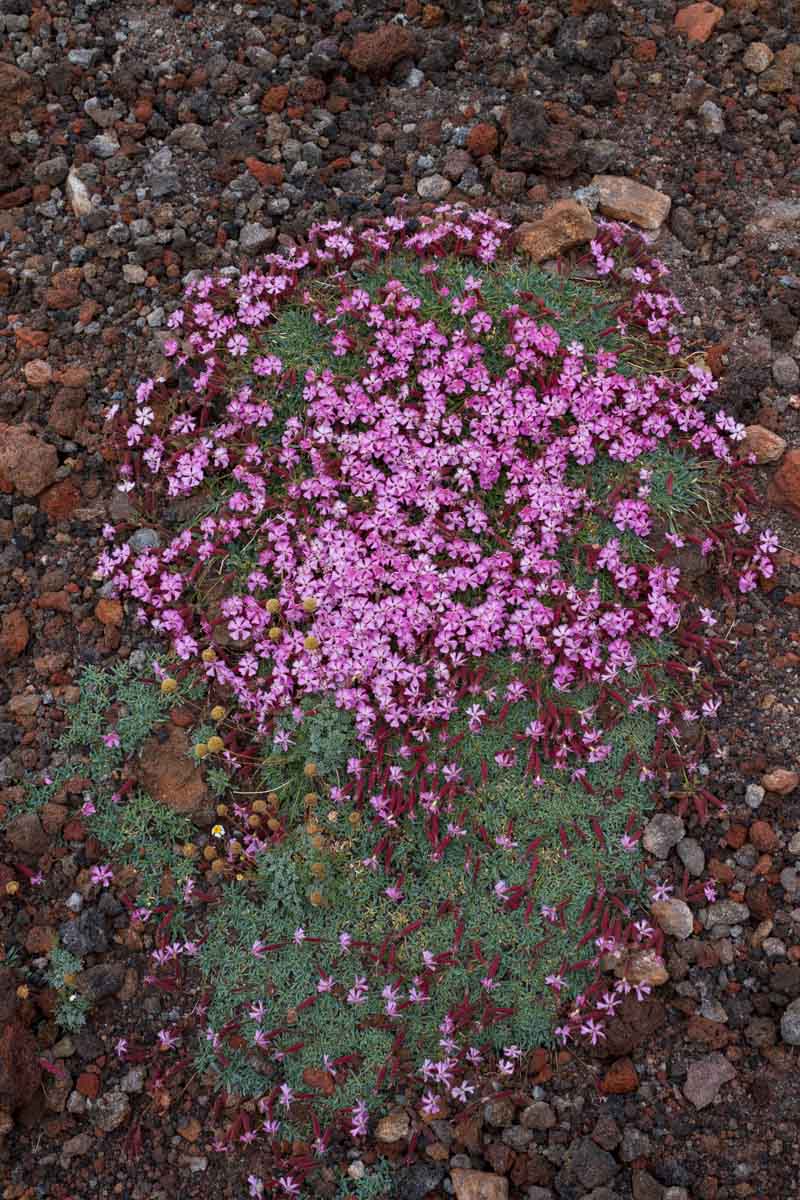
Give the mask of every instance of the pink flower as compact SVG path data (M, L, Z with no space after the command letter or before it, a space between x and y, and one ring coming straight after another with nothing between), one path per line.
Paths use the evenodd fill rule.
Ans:
M90 879L92 884L105 888L109 886L113 879L113 872L110 866L106 865L97 865L90 868Z

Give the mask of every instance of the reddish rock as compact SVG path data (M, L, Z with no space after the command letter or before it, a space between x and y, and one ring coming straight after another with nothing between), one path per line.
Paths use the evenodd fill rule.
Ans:
M18 1020L10 1020L0 1030L0 1104L13 1110L30 1102L35 1096L40 1086L42 1073L38 1060L39 1054L37 1043L30 1031Z
M284 182L285 172L282 165L266 163L255 157L247 157L244 162L251 175L264 187L280 186Z
M88 367L75 364L66 367L59 374L59 380L63 386L73 389L85 389L89 384L91 377L91 373Z
M508 1194L508 1180L498 1175L461 1168L452 1168L451 1175L456 1200L507 1200ZM508 1150L508 1146L502 1148Z
M41 359L34 359L25 363L23 369L23 373L27 383L32 387L39 389L48 386L54 376L51 368L48 363Z
M11 426L0 423L0 477L8 481L14 490L27 497L35 497L53 482L58 465L58 456L55 448L29 432L22 426Z
M761 852L769 853L777 848L778 844L778 838L772 827L768 822L761 820L757 820L751 825L749 833L751 843Z
M167 740L163 743L152 737L143 745L141 753L140 782L153 799L168 806L175 812L185 814L198 812L208 802L208 792L199 766L191 759L189 742L185 731L171 725Z
M600 1085L601 1092L606 1095L618 1095L631 1093L638 1089L638 1076L630 1058L622 1058L613 1063L602 1079Z
M25 936L25 949L29 954L38 956L48 954L56 944L57 936L55 929L49 926L33 926Z
M0 107L6 105L21 106L28 102L34 95L36 88L35 79L8 61L0 61Z
M478 158L493 154L498 144L498 133L495 126L487 122L481 122L473 127L470 131L467 138L467 148L474 157Z
M413 57L416 49L416 43L412 32L407 28L390 22L369 33L359 33L354 40L349 57L349 61L355 70L374 75L386 75L400 59Z
M5 612L0 620L0 664L7 664L21 655L27 647L30 634L29 622L21 610L13 609Z
M49 342L49 335L48 331L30 329L24 326L18 326L14 329L16 345L16 350L19 357L24 360L33 357L37 357L46 350Z
M117 599L103 597L98 602L94 610L96 618L105 626L121 626L123 619L123 607L121 602Z
M782 796L788 795L795 790L800 782L800 774L795 771L782 768L775 768L763 775L760 783L766 790Z
M564 252L593 238L598 229L588 209L572 199L564 199L556 202L545 211L540 220L519 226L519 247L537 263L556 257Z
M78 1078L75 1086L77 1091L82 1095L92 1100L96 1099L100 1090L100 1077L96 1074L92 1072L83 1072Z
M25 186L0 195L0 210L5 211L24 206L31 199L32 193L30 187Z
M643 38L637 38L634 44L632 55L635 61L645 63L649 63L655 60L657 53L657 46L655 40Z
M66 806L52 802L46 802L40 811L40 817L44 830L48 835L52 835L58 832L63 828L68 816L68 810Z
M679 32L686 34L689 41L703 43L708 40L716 26L725 13L723 9L709 2L701 2L692 4L679 10L674 19L674 28Z
M746 427L746 438L739 444L738 453L745 457L753 453L758 464L764 464L780 460L786 448L787 442L779 435L759 424L754 424Z
M18 852L36 857L44 853L48 848L49 840L43 829L38 815L33 812L23 812L12 819L5 831L5 835L10 845Z
M261 111L266 114L271 114L279 112L283 110L286 104L289 90L287 85L274 85L265 92L261 102Z
M327 1071L321 1068L313 1068L309 1067L304 1069L302 1077L305 1085L320 1093L326 1097L332 1097L335 1091L335 1082L333 1076Z
M626 221L645 229L656 230L660 228L668 216L671 205L671 198L665 194L631 179L625 177L599 174L593 177L592 184L598 190L600 211L606 216L616 220Z
M74 482L70 479L66 479L57 482L43 492L39 500L40 509L53 521L67 520L72 516L81 501L81 494Z

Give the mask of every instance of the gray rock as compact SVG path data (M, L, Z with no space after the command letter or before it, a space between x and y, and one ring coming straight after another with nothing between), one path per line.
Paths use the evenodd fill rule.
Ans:
M587 1189L597 1188L609 1182L620 1169L612 1155L598 1146L590 1137L583 1137L576 1140L567 1152L565 1163L556 1179L556 1188L559 1194L569 1194L573 1189L573 1184L578 1183Z
M104 108L98 97L92 97L84 102L84 111L98 127L105 129L110 128L117 120L121 119L123 113L121 108L114 107Z
M712 100L706 100L700 107L698 112L704 131L711 136L718 136L725 132L725 123L722 111Z
M451 190L452 184L443 175L436 173L420 179L417 185L417 192L422 199L437 202L443 200Z
M509 1146L515 1151L522 1152L529 1146L533 1136L531 1131L522 1127L521 1125L512 1125L503 1130L502 1139L503 1143Z
M62 155L58 155L38 164L34 170L35 177L41 183L56 187L65 181L68 173L69 167L66 157Z
M694 877L699 877L705 869L705 854L699 842L693 838L685 837L678 843L676 848L678 856L689 874Z
M196 123L186 123L175 128L168 137L168 143L177 145L182 149L188 151L203 152L207 150L208 146L202 126Z
M605 173L612 167L618 165L620 150L619 144L608 139L590 139L583 142L582 147L587 171L593 174L600 174Z
M545 1131L555 1126L557 1122L555 1112L549 1104L543 1101L537 1101L525 1107L520 1117L520 1124L526 1129L540 1131Z
M792 1001L784 1011L781 1018L780 1028L782 1040L788 1045L800 1045L800 998Z
M526 1200L555 1200L553 1192L548 1188L532 1185L526 1193Z
M772 362L772 375L777 386L783 391L794 392L800 382L800 368L794 358L787 354L779 354Z
M140 1093L144 1090L146 1075L145 1068L139 1066L131 1068L121 1080L120 1085L123 1092L130 1094L136 1094Z
M444 1168L433 1164L420 1162L399 1173L397 1180L397 1194L398 1200L422 1200L432 1191L440 1186L445 1174Z
M686 1098L697 1108L704 1108L713 1102L722 1086L736 1078L736 1071L728 1060L721 1053L712 1053L690 1065L683 1089Z
M684 837L685 831L684 823L681 818L667 813L658 813L650 820L645 828L643 836L643 846L656 857L662 860L667 858L671 849Z
M112 1132L121 1126L127 1120L131 1110L131 1104L127 1095L120 1090L115 1089L98 1098L93 1107L92 1116L95 1125L102 1131L107 1133Z
M139 553L145 550L157 548L160 543L159 535L155 530L148 528L143 528L135 531L127 543L135 553Z
M104 159L109 158L118 152L120 146L115 136L105 133L96 136L89 141L88 146L90 152L96 157Z
M731 900L725 899L709 905L706 916L706 925L710 927L716 925L734 925L746 922L749 918L750 914L749 908L745 904Z
M240 233L239 243L242 251L247 254L254 254L264 249L275 240L275 230L267 228L259 222L245 224Z
M745 800L748 806L752 809L758 809L763 801L765 796L765 789L761 786L757 784L749 784L746 789Z
M763 42L751 42L742 58L742 63L747 70L755 74L762 74L771 64L775 56L771 48Z
M180 179L176 170L165 170L153 174L150 178L150 188L152 196L158 199L169 195L178 193L181 188Z
M794 834L788 845L788 852L794 857L800 857L800 831L799 833Z
M647 1135L634 1126L629 1126L624 1130L620 1152L620 1156L623 1162L628 1163L639 1157L645 1157L651 1154L652 1144Z
M76 66L86 69L94 65L101 51L96 48L77 48L69 51L67 57L70 64Z
M108 948L108 942L105 919L95 906L84 909L75 920L65 922L59 929L60 942L65 949L81 958L91 953L104 953Z
M632 1188L634 1200L663 1200L664 1187L646 1170L632 1170Z
M504 1128L513 1124L515 1111L514 1104L508 1097L491 1100L484 1105L484 1117L487 1123L497 1128Z
M101 963L80 973L77 978L76 983L77 990L89 998L94 1003L118 993L121 989L125 981L125 966L120 963Z

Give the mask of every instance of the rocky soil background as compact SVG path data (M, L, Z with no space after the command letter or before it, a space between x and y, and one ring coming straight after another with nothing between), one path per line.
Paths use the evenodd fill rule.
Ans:
M301 233L313 219L389 213L402 195L417 205L464 199L558 234L557 200L573 198L646 225L686 307L686 342L719 378L721 399L750 427L767 521L784 546L778 579L743 605L730 631L737 643L708 773L729 812L705 826L665 811L652 821L645 841L667 878L715 876L720 898L687 921L670 913L666 980L615 1024L595 1060L534 1055L527 1092L490 1104L461 1124L437 1121L423 1128L409 1156L410 1115L399 1107L377 1127L375 1142L345 1165L354 1189L380 1151L398 1163L393 1192L402 1200L455 1195L458 1200L724 1200L797 1196L800 1167L797 1109L800 1026L800 537L800 279L800 13L794 0L723 0L680 7L672 0L392 3L259 3L0 0L0 809L19 799L23 780L47 768L81 669L142 650L118 603L100 598L92 574L102 522L125 511L105 457L101 413L142 374L169 368L159 353L167 315L189 273L240 264ZM79 795L9 825L0 843L0 1173L3 1199L241 1197L256 1154L211 1152L213 1095L197 1077L171 1092L146 1093L143 1068L119 1063L112 1050L119 1036L152 1043L172 1004L142 985L151 938L134 930L112 889L97 903L86 870L102 853L80 824ZM52 1022L52 991L22 986L22 964L40 975L55 936L65 929L87 965L75 984L93 1005L85 1028L66 1037ZM123 1146L138 1124L143 1151L127 1158ZM339 1185L332 1169L319 1191L334 1196ZM25 868L45 877L30 888Z

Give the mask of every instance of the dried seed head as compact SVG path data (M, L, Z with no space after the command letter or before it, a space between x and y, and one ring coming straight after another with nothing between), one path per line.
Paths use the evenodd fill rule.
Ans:
M314 778L318 773L318 769L315 763L311 762L307 762L304 767L304 775L308 778Z
M323 902L323 894L318 890L312 890L309 896L309 900L313 907L317 907L321 906Z
M312 597L307 597L303 599L302 604L303 610L308 614L313 614L318 608L318 601Z
M218 753L224 749L224 744L223 739L216 735L214 735L208 739L207 746L209 753Z
M306 650L312 652L319 649L320 643L318 639L312 635L310 635L306 637L305 636L303 644Z
M256 813L251 813L247 819L247 823L249 827L254 829L257 828L261 825L262 819L260 815Z
M14 895L18 893L19 889L19 882L15 880L9 880L5 886L5 890L8 895Z
M215 650L209 647L203 650L201 654L202 661L209 663L215 661L217 656Z
M271 598L265 603L266 611L272 615L277 614L280 610L280 600L276 598Z
M311 866L311 871L315 878L322 879L326 876L326 867L324 863L318 862L314 862Z
M221 872L225 870L226 865L225 861L221 858L217 858L212 862L211 866L211 870L216 873Z
M270 792L267 796L267 801L268 805L272 808L277 808L279 802L279 798L276 792Z
M207 756L208 752L208 745L204 742L200 742L195 745L194 750L197 757L201 759Z
M216 849L210 845L206 845L203 850L203 856L206 861L211 862L215 860L218 857Z
M17 997L21 1000L27 1000L30 994L30 991L27 985L21 983L16 989L16 993Z
M212 720L217 721L223 720L227 712L221 705L216 705L211 709L210 716Z
M282 629L278 626L272 626L268 632L268 636L271 641L276 642L282 637Z
M163 695L168 695L172 694L177 690L178 686L177 680L171 677L166 677L161 681L160 690Z
M309 792L303 796L305 806L313 807L319 802L319 795L315 792Z
M261 814L268 812L268 803L263 799L259 798L253 802L252 808L254 812Z
M275 832L280 829L280 821L273 817L268 820L267 824L270 831Z
M225 803L221 803L216 806L216 812L218 816L223 817L228 814L228 807Z
M183 845L182 850L183 853L186 858L192 858L197 852L197 847L194 843L188 842Z

